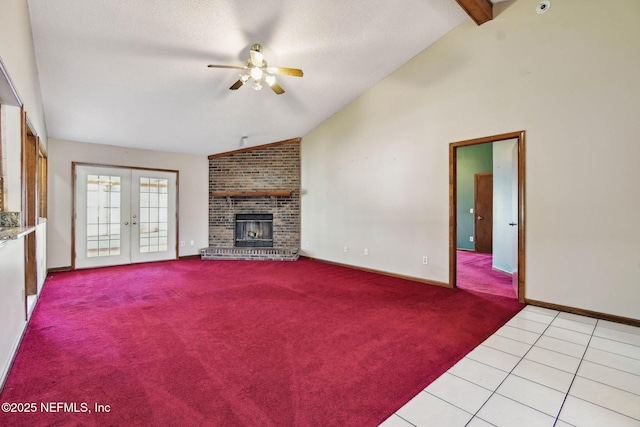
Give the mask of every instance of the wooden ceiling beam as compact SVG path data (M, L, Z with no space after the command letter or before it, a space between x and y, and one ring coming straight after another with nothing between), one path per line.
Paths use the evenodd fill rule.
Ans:
M457 2L474 21L478 26L493 19L493 12L492 7L493 5L490 0L456 0Z

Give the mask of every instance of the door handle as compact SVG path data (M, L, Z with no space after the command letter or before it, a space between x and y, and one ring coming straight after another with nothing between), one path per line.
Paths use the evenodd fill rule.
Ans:
M136 225L137 224L134 220L132 223L132 225Z
M124 225L128 225L129 224L127 220L126 222L125 220Z
M482 220L483 218L484 217L478 216L477 215L477 220Z
M512 222L507 225L511 226L515 226L518 224L516 223Z

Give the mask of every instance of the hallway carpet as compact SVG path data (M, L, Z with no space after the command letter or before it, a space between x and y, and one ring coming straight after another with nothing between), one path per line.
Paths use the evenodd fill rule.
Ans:
M524 306L512 299L433 286L305 259L296 262L183 260L50 274L0 397L0 402L35 403L35 413L0 413L0 426L102 425L129 426L376 426L494 332ZM106 411L96 413L96 403Z
M476 253L477 252L457 250L457 287L463 289L507 297L516 298L516 294L512 282L512 275L492 268L492 254Z

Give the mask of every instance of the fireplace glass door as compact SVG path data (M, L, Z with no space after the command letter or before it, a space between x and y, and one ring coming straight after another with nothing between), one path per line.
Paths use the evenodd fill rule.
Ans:
M236 214L235 233L235 247L273 247L273 214Z

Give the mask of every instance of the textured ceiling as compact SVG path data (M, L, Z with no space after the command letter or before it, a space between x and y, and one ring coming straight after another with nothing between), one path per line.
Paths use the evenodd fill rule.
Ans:
M267 1L219 0L29 0L35 48L49 137L138 148L206 155L239 149L242 135L247 135L249 145L258 145L303 136L468 17L454 0L329 0L313 2L294 0ZM304 78L278 76L278 82L287 92L277 96L268 87L259 92L246 85L235 92L228 89L238 78L238 70L206 68L208 64L244 65L252 43L260 43L269 66L302 68Z

